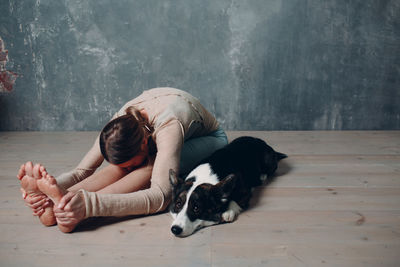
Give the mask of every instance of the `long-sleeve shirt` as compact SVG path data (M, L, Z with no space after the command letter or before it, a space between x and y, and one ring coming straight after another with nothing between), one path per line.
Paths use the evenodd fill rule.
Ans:
M166 208L170 202L172 189L169 180L169 168L179 172L180 153L185 140L192 137L203 136L218 129L218 123L214 116L205 109L196 98L186 92L172 88L155 88L144 92L136 98L126 103L113 118L124 115L127 108L132 106L139 110L144 109L148 114L150 126L154 129L152 137L156 144L157 148L151 179L151 185L148 189L126 194L98 194L94 192L80 191L84 196L86 205L86 217L101 216L118 216L147 214L160 212ZM104 159L100 151L98 137L94 145L78 165L74 172L57 178L58 183L62 188L67 188L93 173L101 164Z

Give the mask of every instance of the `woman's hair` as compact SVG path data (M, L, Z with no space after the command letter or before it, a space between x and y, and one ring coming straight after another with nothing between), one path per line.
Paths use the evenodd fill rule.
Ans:
M102 155L106 160L112 164L119 164L127 161L134 157L140 150L143 139L148 135L145 132L146 129L150 131L146 121L142 116L139 110L133 107L130 107L125 110L126 114L116 118L107 123L101 132L99 141Z

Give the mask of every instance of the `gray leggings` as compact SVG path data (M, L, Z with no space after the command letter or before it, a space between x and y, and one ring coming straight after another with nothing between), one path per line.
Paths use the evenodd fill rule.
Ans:
M227 137L223 129L220 126L216 131L212 132L205 136L191 138L185 141L181 152L180 167L180 172L181 176L186 175L202 160L213 153L214 151L223 147L228 143Z

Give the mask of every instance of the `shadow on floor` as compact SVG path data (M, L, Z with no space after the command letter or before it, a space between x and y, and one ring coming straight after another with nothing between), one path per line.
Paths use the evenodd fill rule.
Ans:
M119 217L95 217L89 218L80 223L77 227L73 232L78 232L93 231L98 229L102 227L108 226L126 221L131 220L152 216L156 216L161 214L166 213L166 211L160 213L148 215L135 215ZM141 226L145 226L145 223L142 223Z

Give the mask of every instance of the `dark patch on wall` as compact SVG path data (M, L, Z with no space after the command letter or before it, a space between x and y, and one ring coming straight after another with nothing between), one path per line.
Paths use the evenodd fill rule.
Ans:
M3 41L1 37L0 38L0 93L3 92L11 92L12 90L18 75L15 73L6 69L6 65L8 60L8 50L5 49L5 46Z
M96 0L65 0L57 1L43 0L39 2L27 1L0 1L0 35L9 46L9 69L21 74L13 92L0 95L0 130L99 130L123 104L147 89L162 86L170 86L186 90L199 98L209 110L215 114L225 128L231 130L303 130L400 129L400 1L310 1L302 0L248 1L210 1Z

